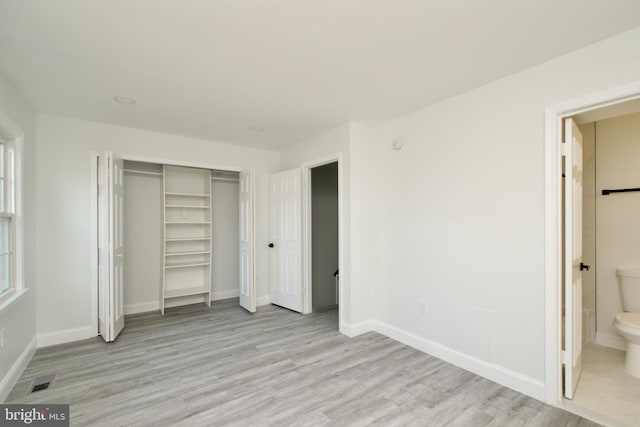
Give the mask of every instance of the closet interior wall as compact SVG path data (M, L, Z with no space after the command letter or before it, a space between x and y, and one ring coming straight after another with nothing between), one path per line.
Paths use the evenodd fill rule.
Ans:
M159 310L162 296L162 233L162 165L142 162L124 161L124 232L125 254L124 268L125 314L131 314ZM212 171L212 194L211 201L212 225L211 301L237 297L239 282L239 257L238 238L239 234L238 209L238 173L225 171ZM191 296L166 300L166 307L204 302L204 296Z

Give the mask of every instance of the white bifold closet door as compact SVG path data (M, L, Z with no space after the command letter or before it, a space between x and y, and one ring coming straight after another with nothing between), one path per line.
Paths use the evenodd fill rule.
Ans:
M254 177L252 172L241 172L239 176L239 264L240 271L239 276L240 281L239 288L239 304L248 311L252 313L256 311L256 302L254 272L253 262L255 258L254 253Z
M114 341L124 327L124 286L123 282L124 252L123 207L124 192L123 181L123 161L114 157L110 151L99 154L98 163L98 232L99 236L98 259L98 281L99 293L98 315L99 333L106 342Z

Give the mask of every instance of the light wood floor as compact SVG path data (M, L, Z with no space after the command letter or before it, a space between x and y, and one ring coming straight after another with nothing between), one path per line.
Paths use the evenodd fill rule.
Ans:
M588 426L593 424L568 412L549 406L375 333L370 333L350 339L338 333L336 310L305 316L272 306L263 307L254 316L246 313L232 300L208 307L200 305L168 310L165 316L150 314L127 317L125 329L115 343L105 344L99 338L38 350L8 400L23 403L70 403L71 424L77 426L163 426L167 425L194 426L348 426L368 425L387 426ZM56 372L57 378L51 389L25 395L33 377Z

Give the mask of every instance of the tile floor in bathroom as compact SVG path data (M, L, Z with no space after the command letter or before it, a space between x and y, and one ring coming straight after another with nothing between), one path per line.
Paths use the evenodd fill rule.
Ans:
M570 404L602 416L602 419L610 421L612 425L621 426L640 426L640 379L631 376L624 371L623 366L625 352L620 350L589 343L583 348L583 370L577 386L574 398Z

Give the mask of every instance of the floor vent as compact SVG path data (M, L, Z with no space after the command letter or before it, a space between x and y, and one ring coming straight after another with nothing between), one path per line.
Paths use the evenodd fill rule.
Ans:
M45 376L36 377L33 381L31 386L29 389L28 393L32 393L48 389L53 385L55 378L56 374L43 375Z

